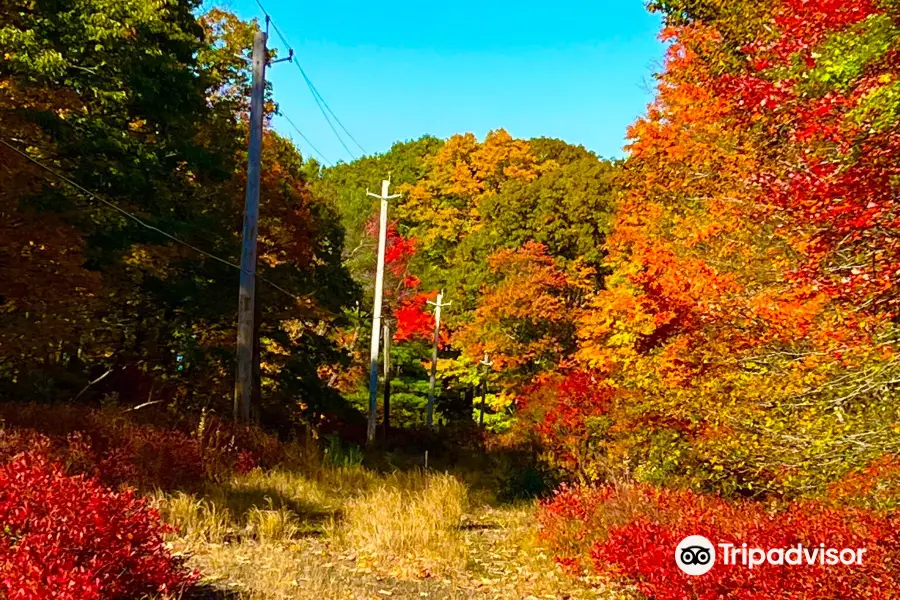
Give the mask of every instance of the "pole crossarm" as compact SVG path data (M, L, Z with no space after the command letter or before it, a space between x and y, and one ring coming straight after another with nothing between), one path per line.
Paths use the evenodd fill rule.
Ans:
M367 189L366 191L367 195L376 198L385 200L389 200L398 198L402 196L402 194L397 194L385 196L379 194L375 194L371 192Z
M284 62L289 62L293 61L294 53L294 49L289 49L289 56L281 59L271 60L267 64L272 65Z

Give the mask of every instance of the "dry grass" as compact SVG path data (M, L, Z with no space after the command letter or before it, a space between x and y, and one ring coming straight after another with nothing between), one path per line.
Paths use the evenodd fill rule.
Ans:
M482 505L472 506L466 486L454 476L419 471L381 475L358 467L322 468L308 475L288 471L254 472L208 488L201 497L180 493L169 495L157 494L154 499L165 519L181 529L170 541L175 551L190 555L189 566L200 569L206 581L220 591L216 598L239 600L349 600L381 598L432 599L625 598L591 581L577 580L565 575L537 543L533 504L495 509Z
M365 494L351 499L345 504L343 521L337 531L337 538L343 547L356 549L393 563L412 561L418 566L438 572L461 567L465 559L465 549L459 527L467 504L466 487L451 475L427 475L417 472L406 476L394 476Z
M251 536L262 542L273 543L283 543L295 538L301 532L301 524L297 515L285 507L280 507L276 509L261 509L254 506L247 514L247 528Z
M211 543L221 543L234 534L234 523L231 512L226 508L220 506L214 502L181 492L169 496L158 494L154 499L154 503L165 521L177 527L179 535L187 539Z

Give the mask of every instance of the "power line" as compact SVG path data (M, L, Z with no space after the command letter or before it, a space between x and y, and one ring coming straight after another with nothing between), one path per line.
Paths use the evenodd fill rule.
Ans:
M204 256L240 271L242 270L239 265L210 253L158 228L147 223L132 213L99 196L39 161L10 143L4 139L0 138L0 143L35 165L76 189L90 198L103 204L145 228L161 235ZM275 289L299 301L304 299L292 293L263 277L257 277Z
M360 150L364 154L368 153L344 125L336 115L311 81L306 75L299 63L295 63L307 81L312 90L321 100L325 107L341 128Z
M269 14L260 0L254 0L257 2L256 3L266 16L269 16Z
M314 87L308 78L300 65L296 61L292 60L293 63L297 66L305 80L310 91L319 109L335 136L348 154L350 155L352 159L356 159L356 157L338 133L331 120L323 107L323 103L320 99Z
M290 118L289 116L282 112L279 112L280 116L284 118L291 126L320 158L325 162L327 166L332 166L333 163L320 152L316 147L303 133Z
M292 61L297 67L317 102L321 101L321 103L347 135L356 145L364 154L368 153L365 150L343 124L327 103L305 72L295 57ZM345 144L345 147L352 156L354 154L347 149Z
M343 124L320 93L297 60L294 54L292 45L276 24L260 0L255 0L260 9L266 17L266 24L271 26L279 38L288 48L291 53L290 61L297 67L311 93L316 104L335 136L347 152L353 159L357 158L341 137L328 115L330 114L338 125L360 150L364 154L368 153Z

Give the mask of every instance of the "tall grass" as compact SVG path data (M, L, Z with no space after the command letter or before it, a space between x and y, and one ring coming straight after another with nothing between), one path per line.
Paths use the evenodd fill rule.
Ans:
M467 488L451 475L416 472L381 475L361 467L325 467L310 476L293 471L252 471L218 484L208 484L201 495L157 492L153 499L165 520L180 529L170 540L181 550L195 557L191 563L212 579L226 579L240 582L240 599L317 597L311 591L318 590L319 598L337 598L337 591L348 586L369 586L378 582L354 582L351 571L336 572L325 560L311 561L301 550L310 539L341 556L351 556L411 573L447 574L465 567L466 551L459 528L467 503Z
M280 543L289 541L298 535L301 530L301 524L297 514L285 507L280 507L276 509L262 509L254 507L247 512L247 527L251 535L259 541L267 543Z
M254 540L264 542L282 542L295 537L315 523L326 519L336 511L339 502L317 482L297 473L285 471L268 471L255 470L247 474L236 475L226 482L207 484L200 495L178 492L168 494L158 491L153 499L164 519L178 528L178 535L186 540L219 543L230 540Z
M343 521L337 532L338 539L347 546L360 549L384 557L398 559L420 558L436 560L444 566L458 566L465 558L465 550L459 528L467 503L467 488L454 477L446 474L428 475L421 472L409 474L395 475L365 494L347 501L343 511Z
M200 541L210 543L221 543L235 534L235 523L230 510L211 501L183 492L177 492L170 495L166 495L159 493L154 497L154 502L164 520L177 528L178 535L192 541Z

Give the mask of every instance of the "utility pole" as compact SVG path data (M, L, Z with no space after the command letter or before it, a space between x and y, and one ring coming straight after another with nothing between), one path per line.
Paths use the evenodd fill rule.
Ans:
M261 414L262 401L261 390L261 371L260 367L261 357L260 335L261 313L261 304L259 300L259 287L257 286L254 291L254 317L253 340L251 401L249 412L251 422L259 423Z
M254 36L252 55L252 81L249 125L250 129L246 194L242 239L241 271L239 289L237 351L237 368L234 398L234 421L250 422L251 403L260 407L259 372L259 312L256 300L256 273L261 157L264 115L265 71L268 62L267 41L267 32L257 31ZM293 49L289 49L289 57L272 62L281 62L293 59ZM265 28L268 32L269 19L267 15Z
M428 304L435 306L435 324L433 344L433 350L429 386L429 393L427 407L426 423L427 427L431 428L433 424L434 400L434 393L436 378L436 370L438 350L440 327L441 308L445 306L450 306L453 302L443 303L443 289L437 295L436 302L428 301Z
M487 351L484 352L484 357L479 364L485 367L484 372L484 378L482 382L482 394L480 411L479 422L479 428L483 427L486 401L487 385L487 377L490 367L494 364L493 361L489 361L489 356Z
M377 388L379 343L382 332L381 328L382 314L384 267L388 214L388 200L397 198L401 195L389 196L390 179L382 180L382 191L380 196L367 191L367 195L380 199L380 215L378 253L374 299L372 333L371 337L370 360L369 409L367 432L367 444L372 444L375 440L377 409Z
M390 322L385 320L383 327L384 336L383 343L384 343L383 356L384 387L383 394L383 417L384 439L386 440L389 434L390 422L391 373L391 358L390 354L391 348L391 335Z
M238 310L237 370L234 399L234 420L249 422L252 397L254 367L255 297L259 194L265 83L265 68L267 60L266 34L258 30L254 37L252 56L253 75L250 114L250 131L246 193L242 240L241 268Z

